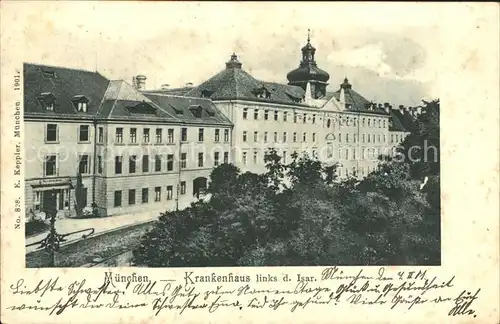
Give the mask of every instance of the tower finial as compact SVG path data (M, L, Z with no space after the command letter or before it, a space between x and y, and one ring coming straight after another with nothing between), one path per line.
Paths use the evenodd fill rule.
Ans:
M310 30L308 27L308 31L307 42L310 43Z

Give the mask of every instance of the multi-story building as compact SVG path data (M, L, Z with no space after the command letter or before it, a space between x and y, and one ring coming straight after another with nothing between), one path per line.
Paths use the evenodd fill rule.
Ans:
M396 143L388 141L395 136L401 141L406 129L397 128L397 135L393 135L389 127L398 116L389 112L392 108L387 102L383 105L372 103L356 92L346 78L334 92L328 91L329 74L320 69L315 60L315 49L308 38L307 43L302 49L302 59L298 68L287 74L288 84L277 83L258 80L244 70L237 56L233 54L223 70L196 87L187 87L180 89L160 90L156 93L175 93L187 96L211 99L215 104L230 120L234 125L233 131L234 145L232 149L235 164L244 171L262 172L266 169L263 157L267 149L274 147L280 152L285 163L289 161L290 155L294 152L301 153L305 152L326 162L341 163L337 173L341 177L353 176L361 177L366 175L377 167L379 154L389 154L388 150Z
M77 175L81 175L82 206L95 206L101 215L111 215L151 210L163 211L183 207L195 200L207 184L207 179L213 167L221 163L230 162L231 132L232 124L214 105L210 100L205 99L141 93L137 88L143 87L144 79L136 77L134 88L123 81L110 81L98 73L64 68L24 64L24 75L25 156L26 160L25 176L26 210L32 213L42 212L55 205L59 214L69 216L75 214Z
M269 148L276 148L285 163L289 162L293 153L305 153L326 163L339 163L338 174L342 179L348 176L363 177L376 168L381 154L390 154L389 150L401 142L411 129L416 110L410 113L403 108L393 110L391 105L372 103L356 92L346 77L335 91L328 91L329 74L319 68L315 60L315 49L308 40L302 51L302 59L298 68L287 74L288 84L258 80L245 71L234 53L222 71L197 86L189 84L179 89L146 90L144 74L135 76L131 86L122 80L111 81L96 72L29 64L24 64L24 103L26 175L26 210L34 213L46 210L48 206L56 206L60 214L75 215L76 186L78 182L80 205L95 207L101 215L108 215L183 208L197 198L205 187L212 168L222 163L232 162L243 171L265 172L264 155Z

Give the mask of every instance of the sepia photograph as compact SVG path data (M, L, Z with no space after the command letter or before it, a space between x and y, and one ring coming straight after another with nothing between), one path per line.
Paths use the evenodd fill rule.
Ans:
M486 3L302 2L85 1L6 1L0 1L0 126L1 186L0 323L332 323L499 323L499 190L500 6Z
M135 28L144 30L129 41L114 39L116 35L95 29L71 34L71 48L56 48L48 41L39 53L26 56L22 69L24 141L24 168L26 255L26 267L108 267L112 266L165 267L364 265L440 265L440 100L428 81L418 76L426 69L427 49L411 36L380 32L338 31L297 25L292 21L277 34L271 30L257 33L235 32L231 40L207 42L201 48L211 53L205 58L196 40L222 33L221 29L165 26L165 43L147 33L148 25L139 18ZM134 65L121 65L114 55L136 57ZM56 28L70 26L56 22L54 40L64 41L65 33ZM89 38L99 46L86 47ZM163 30L160 22L154 29Z

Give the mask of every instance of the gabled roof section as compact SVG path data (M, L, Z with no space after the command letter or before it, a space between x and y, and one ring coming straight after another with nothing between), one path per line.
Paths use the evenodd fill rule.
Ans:
M226 68L209 79L187 92L185 95L191 97L199 97L208 98L215 101L222 100L239 100L258 101L287 104L292 104L297 105L304 95L304 90L298 86L289 85L262 81L256 79L238 65L228 65ZM269 96L258 97L258 89L264 89L269 92Z
M406 110L401 111L397 109L391 109L390 114L392 118L392 124L389 128L390 131L399 131L410 132L415 131L416 127L416 119L410 115L410 113Z
M224 124L229 126L233 124L230 121L214 104L211 100L202 98L179 96L167 95L150 92L143 92L144 96L145 96L180 121L189 123L210 124Z
M109 80L97 72L67 68L28 63L23 63L24 101L24 113L30 115L71 116L95 116L101 103L109 83ZM75 106L75 98L86 98L88 101L87 108L87 112L78 112ZM53 101L54 107L53 111L45 109L43 100L48 98L53 95Z
M103 118L120 119L160 119L174 122L179 120L177 118L142 94L142 93L122 80L111 81L109 86L104 96L104 99L102 107L98 115Z

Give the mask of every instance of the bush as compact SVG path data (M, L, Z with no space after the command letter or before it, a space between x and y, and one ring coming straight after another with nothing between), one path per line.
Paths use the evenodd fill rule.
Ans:
M50 225L41 220L37 219L35 219L29 221L25 223L25 234L26 236L30 236L41 233L49 229Z

